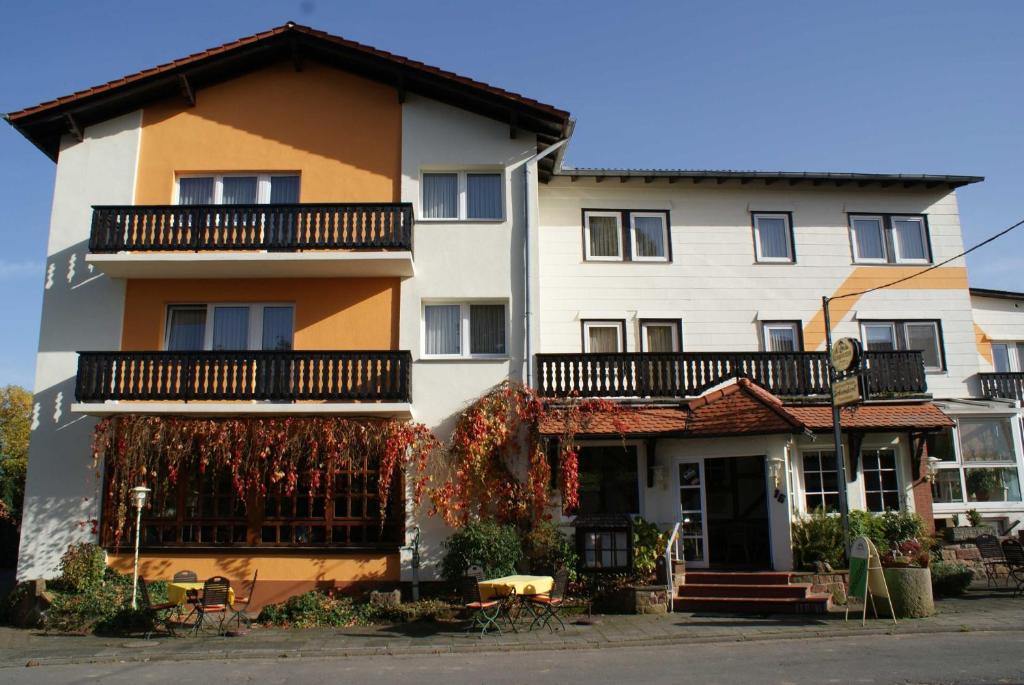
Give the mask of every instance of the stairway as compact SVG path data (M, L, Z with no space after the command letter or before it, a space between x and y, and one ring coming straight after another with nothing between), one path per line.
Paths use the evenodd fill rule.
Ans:
M790 582L791 573L784 572L723 572L691 570L685 573L684 583L678 585L673 605L674 611L750 614L826 614L831 606L831 595L811 593L811 584Z

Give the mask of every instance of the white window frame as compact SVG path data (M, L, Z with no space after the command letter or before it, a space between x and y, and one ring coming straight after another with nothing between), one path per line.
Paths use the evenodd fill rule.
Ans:
M834 465L835 453L833 448L815 448L808 446L798 450L799 462L798 466L800 490L799 495L799 507L802 513L809 514L819 507L807 508L807 495L811 494L820 500L819 505L824 507L824 494L834 494L839 498L840 492L838 488L842 488L845 484L841 483L838 471L834 466L830 469L821 469L820 462L822 453L830 453ZM804 454L817 453L819 457L819 469L816 473L822 473L826 471L836 473L837 485L837 491L829 491L823 490L812 493L808 492L806 475Z
M640 322L640 342L641 352L649 352L646 333L646 329L652 327L668 327L672 332L672 340L673 352L682 352L682 342L680 338L681 326L680 322L673 320L644 320Z
M892 235L892 241L895 262L899 264L928 264L932 262L929 258L930 251L928 241L928 234L925 227L925 221L923 216L907 215L893 215L889 217L890 232ZM901 257L899 241L896 238L895 231L892 226L895 221L917 222L920 236L925 257L920 259Z
M202 351L212 351L215 309L219 307L244 307L249 309L249 327L246 351L262 351L263 323L264 309L268 307L288 307L292 309L292 345L294 350L295 320L295 304L291 302L263 302L259 303L245 302L209 302L207 303L175 303L167 305L164 320L163 350L167 351L171 332L170 321L171 311L176 308L196 308L205 307L206 311L203 346Z
M647 262L668 262L670 245L669 238L669 228L667 218L667 214L663 212L652 212L642 211L636 212L630 211L630 229L631 255L632 261ZM637 247L635 217L651 217L658 218L662 224L662 231L664 254L660 256L640 256ZM587 237L589 242L589 219L588 221ZM622 255L621 242L621 234L620 237L620 256ZM588 255L589 253L589 244L588 245ZM589 256L588 259L594 259Z
M870 215L858 214L849 216L849 226L851 247L855 263L884 264L888 263L888 250L886 242L886 228L884 215ZM880 258L868 257L862 257L859 253L857 238L857 229L854 224L858 220L876 220L878 225L879 234L882 251L882 255Z
M421 349L421 359L431 360L504 359L509 359L510 326L508 301L504 300L423 300L421 304L420 329ZM425 311L428 306L451 306L457 304L460 308L460 329L459 352L455 354L431 354L426 352L426 338ZM505 352L492 354L472 353L470 315L471 305L501 305L504 309L504 342Z
M624 261L624 256L622 232L622 213L614 211L588 211L584 212L584 250L585 260L595 262L620 262ZM603 217L614 218L616 223L616 238L618 249L618 256L595 256L591 255L590 239L590 217Z
M866 475L864 451L880 451L887 450L892 452L896 484L896 491L884 489L880 478L879 485L881 489L877 492L881 492L884 504L884 494L895 492L897 496L897 511L901 511L905 508L904 501L904 484L899 450L897 444L885 444L881 445L861 445L859 457L859 463L862 499L865 510L871 511L868 507L868 490L866 480ZM884 469L878 469L879 473Z
M772 329L780 329L792 331L793 336L794 348L793 352L802 352L801 328L800 324L794 321L765 321L761 325L762 352L772 352L769 349L769 337L768 332ZM781 351L780 354L785 354Z
M417 221L424 222L450 222L487 223L497 223L506 221L507 216L506 189L506 176L503 169L488 169L422 169L420 173L420 182L419 199L421 211ZM457 175L457 196L456 201L457 215L449 217L422 217L423 193L425 189L425 176L434 174L445 175ZM500 202L501 210L501 217L495 218L468 218L468 175L498 175L500 179L501 198Z
M991 341L993 358L992 363L993 371L999 373L1016 373L1024 371L1024 342L1008 340ZM1008 371L997 371L995 363L995 347L1005 347L1007 353Z
M589 333L592 328L615 328L617 332L618 349L616 353L621 353L625 352L625 335L624 326L621 321L607 320L589 320L583 322L583 348L584 353L590 353L590 340Z
M755 258L758 263L795 263L793 240L793 235L790 215L785 213L759 212L753 212ZM760 226L760 218L773 219L779 219L783 220L785 228L785 237L787 249L787 257L767 257L762 254Z
M869 352L866 332L868 327L889 327L893 334L894 350L907 350L907 326L928 326L932 328L937 348L939 366L935 367L925 365L925 373L943 373L947 371L947 365L944 351L943 338L938 320L879 320L861 322L861 340L865 350Z
M993 510L1004 511L1008 508L1019 511L1024 506L1024 501L1011 501L1001 500L984 502L970 499L966 478L966 470L973 468L1008 469L1012 468L1016 470L1019 483L1024 490L1024 469L1022 465L1020 449L1020 438L1021 422L1016 416L981 414L971 414L954 418L953 441L955 461L942 461L935 466L938 470L958 472L962 499L958 502L935 502L933 506L938 514L963 511L967 508L974 508L980 511ZM963 459L961 441L961 420L974 421L999 421L1008 422L1014 454L1014 461L979 461L967 462Z
M214 174L209 173L181 174L176 175L172 199L174 205L178 205L180 197L180 180L186 178L214 178L214 192L213 205L223 205L223 178L252 177L257 177L257 193L256 204L269 204L271 195L271 177L292 176L299 178L300 198L301 196L301 174L283 171L281 172L237 172Z
M861 323L861 340L863 344L863 349L868 352L868 346L867 329L872 327L883 328L888 328L892 334L893 350L897 350L901 349L900 338L895 322L887 321L874 321L872 322L865 322Z

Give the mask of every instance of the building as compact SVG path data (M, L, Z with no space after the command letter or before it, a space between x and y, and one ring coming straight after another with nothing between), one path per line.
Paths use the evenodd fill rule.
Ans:
M50 576L69 541L101 539L117 568L131 563L110 533L121 506L91 464L91 434L104 417L230 418L246 431L271 417L338 417L371 425L412 418L446 438L460 409L502 380L525 381L554 402L577 395L618 397L630 420L625 442L598 417L583 438L581 516L637 514L666 525L688 518L684 539L692 563L787 569L791 518L817 506L833 507L843 485L854 507L916 509L929 521L946 513L932 497L930 454L942 452L942 436L976 406L979 360L994 353L980 338L978 294L970 294L962 260L894 288L837 300L832 305L833 334L865 341L869 401L845 416L850 483L839 484L834 465L821 298L867 290L956 255L963 248L954 189L982 179L966 176L573 169L562 163L573 122L566 111L467 78L292 23L6 116L8 121L57 164L36 382L37 423L33 432L18 577ZM412 529L420 528L428 578L447 531L436 521L403 513L400 498L380 512L375 465L330 464L328 481L286 496L271 481L243 507L228 478L197 469L156 498L143 523L143 569L148 577L164 577L181 567L241 578L258 568L271 601L314 586L357 586L409 580ZM615 532L579 537L592 563L616 564ZM1021 465L1019 421L1010 423L1016 469ZM992 400L995 414L1015 417L1016 406ZM942 463L936 493L949 482Z

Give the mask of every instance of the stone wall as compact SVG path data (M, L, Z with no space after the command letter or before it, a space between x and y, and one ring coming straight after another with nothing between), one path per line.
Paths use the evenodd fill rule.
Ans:
M950 543L944 544L941 550L941 557L943 562L963 564L972 570L976 581L986 581L985 565L982 561L980 552L973 542L963 542L961 543ZM999 576L1007 576L1007 568L1003 566L993 566L992 571Z
M835 571L831 573L797 573L791 576L790 583L809 583L811 587L810 591L817 594L826 593L831 594L833 603L837 605L845 605L847 601L847 591L849 579L849 571Z

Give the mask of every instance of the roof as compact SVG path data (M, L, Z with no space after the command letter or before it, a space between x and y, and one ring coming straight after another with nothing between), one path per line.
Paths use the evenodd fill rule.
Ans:
M995 298L999 299L1024 300L1024 292L1007 291L1001 290L978 288L968 288L971 295Z
M608 178L617 178L622 182L635 178L641 178L647 183L666 178L669 184L685 180L695 183L711 181L721 184L727 181L738 181L744 184L756 181L763 182L767 185L783 182L793 185L809 183L815 186L829 184L836 186L853 185L861 187L876 185L883 187L928 188L945 187L951 189L983 181L981 176L921 174L896 174L829 172L748 171L740 170L638 169L586 168L562 167L555 172L555 177L567 177L571 179L592 178L599 182Z
M302 59L313 59L374 80L394 85L402 98L406 92L419 93L510 124L511 128L537 133L539 149L567 136L570 125L569 113L553 106L467 77L305 26L290 23L46 102L7 114L4 118L52 159L56 160L62 135L134 110L156 100L183 95L279 61L292 60L300 68ZM549 174L554 168L554 159L542 160L542 172Z
M740 378L678 407L617 407L613 410L601 410L587 414L579 427L578 437L610 437L624 435L632 437L667 437L700 438L745 435L763 435L832 430L832 410L830 405L800 406L785 405L780 399L748 379ZM930 401L913 403L867 404L842 410L841 419L844 430L871 432L916 430L929 431L953 426L952 420ZM542 419L539 429L542 435L561 435L565 429L564 417L556 411Z

